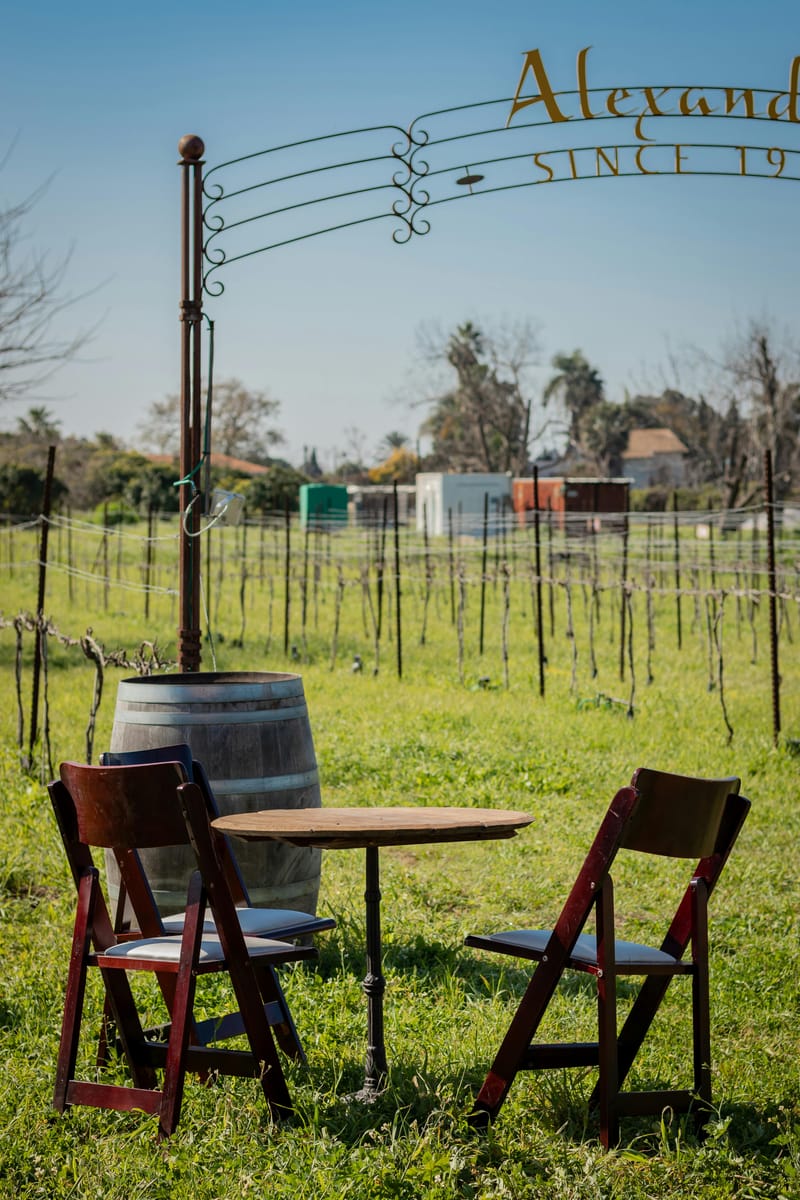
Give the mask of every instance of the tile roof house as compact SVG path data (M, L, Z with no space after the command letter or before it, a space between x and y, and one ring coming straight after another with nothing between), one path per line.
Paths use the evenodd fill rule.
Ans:
M623 474L632 480L632 486L638 488L662 485L679 486L685 482L685 458L688 453L686 445L668 428L645 428L633 430L629 433L627 448L622 454Z
M232 471L252 476L268 474L270 467L216 452L212 452L209 457L211 466L218 469ZM177 455L151 453L146 455L149 461L161 465L175 464L176 471L179 469Z

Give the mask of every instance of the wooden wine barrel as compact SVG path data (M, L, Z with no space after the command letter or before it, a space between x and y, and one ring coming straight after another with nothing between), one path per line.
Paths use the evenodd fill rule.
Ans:
M193 757L204 765L222 815L272 808L321 807L319 778L302 681L298 675L262 672L230 672L138 677L119 682L110 749L115 752L150 749L185 742L191 747ZM253 904L316 912L320 874L320 850L274 843L237 841L232 845ZM144 851L142 857L159 907L165 915L185 906L187 882L195 864L190 848L179 847ZM113 896L115 882L108 871Z

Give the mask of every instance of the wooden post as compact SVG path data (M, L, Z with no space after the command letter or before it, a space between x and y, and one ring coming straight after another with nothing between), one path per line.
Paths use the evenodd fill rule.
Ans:
M674 539L675 578L676 598L677 644L678 650L682 648L681 592L680 548L678 514L678 497L677 490L673 490L673 517Z
M482 541L481 580L479 632L479 654L482 655L484 650L485 597L487 569L488 527L488 505L489 499L488 492L485 492L484 497Z
M449 575L450 603L451 625L455 624L456 617L455 608L455 586L453 530L453 518L452 507L448 507L448 553Z
M25 765L29 769L33 761L33 752L38 730L38 716L40 681L43 653L43 621L46 585L46 575L48 548L49 522L56 447L52 444L48 449L48 456L40 522L39 570L37 604L37 618L34 653L28 760Z
M623 516L623 547L621 577L621 602L620 625L620 653L619 666L620 680L624 682L625 674L625 648L626 626L626 615L627 611L626 594L629 525L628 514L628 498L626 494L626 501Z

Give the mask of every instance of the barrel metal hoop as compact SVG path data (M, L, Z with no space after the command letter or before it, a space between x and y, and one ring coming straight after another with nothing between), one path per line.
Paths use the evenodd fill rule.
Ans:
M163 711L150 709L139 711L116 711L114 717L115 723L126 724L178 726L269 723L307 717L307 708L304 704L293 708L225 711L216 710L205 712L197 710L187 712Z
M183 683L139 683L135 681L121 681L118 686L118 699L130 702L159 703L226 703L230 701L263 700L299 697L303 695L302 681L298 679L281 680L268 683L223 683L194 685Z
M271 777L232 779L215 779L211 781L211 787L215 795L253 794L307 788L319 783L319 770L315 769L303 773L285 774Z

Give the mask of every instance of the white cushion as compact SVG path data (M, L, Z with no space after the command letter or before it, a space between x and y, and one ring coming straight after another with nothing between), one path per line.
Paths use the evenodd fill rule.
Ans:
M121 943L102 952L103 956L122 959L135 958L156 962L177 962L180 956L181 944L181 935L169 935L163 937L139 939ZM245 937L244 941L249 956L281 956L286 954L288 948L284 943L261 938ZM219 938L212 936L203 936L198 958L200 962L224 961L225 957Z
M312 931L317 924L318 919L311 914L295 910L247 907L236 909L238 919L243 933L247 936L289 937ZM186 914L181 913L163 918L163 924L167 933L180 933L184 926ZM216 928L213 913L207 910L204 922L204 932L214 932Z

